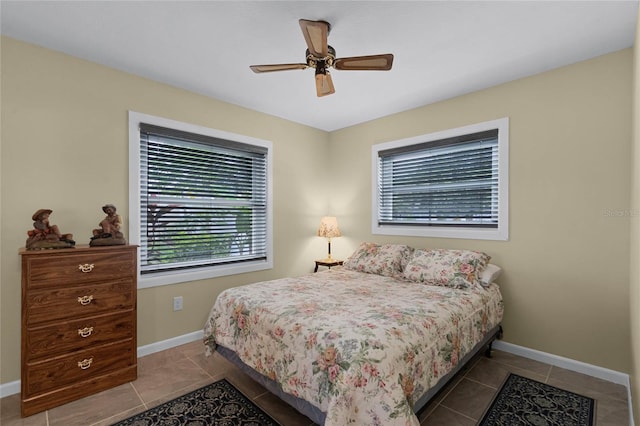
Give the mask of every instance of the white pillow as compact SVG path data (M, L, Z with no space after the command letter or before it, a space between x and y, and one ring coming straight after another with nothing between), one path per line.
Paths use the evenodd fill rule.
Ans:
M485 268L480 274L480 284L485 287L488 286L496 280L500 276L502 272L502 268L494 264L488 264Z

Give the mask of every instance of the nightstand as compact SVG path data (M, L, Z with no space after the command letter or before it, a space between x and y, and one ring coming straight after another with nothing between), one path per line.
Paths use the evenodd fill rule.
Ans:
M318 267L321 266L326 266L330 269L331 267L336 266L343 265L343 261L342 260L330 259L325 259L321 260L316 260L315 262L315 266L314 273L318 271Z

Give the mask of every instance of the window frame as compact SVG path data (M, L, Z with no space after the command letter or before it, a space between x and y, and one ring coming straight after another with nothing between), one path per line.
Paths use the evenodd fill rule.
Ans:
M498 119L399 140L372 145L372 234L379 235L412 236L507 241L509 237L509 178L509 117ZM498 228L482 228L450 225L446 226L428 225L382 225L378 223L379 211L378 192L379 172L379 152L391 149L423 144L473 134L489 130L498 130Z
M133 111L129 111L128 115L129 125L129 244L141 246L140 192L140 123L144 123L177 130L261 147L267 149L266 160L267 165L266 188L266 201L267 205L266 220L266 259L227 264L222 264L190 269L170 270L155 272L151 274L141 274L141 250L138 250L137 275L139 289L166 285L270 269L273 269L273 204L272 187L273 175L272 171L273 157L273 149L271 141L259 139L183 122Z

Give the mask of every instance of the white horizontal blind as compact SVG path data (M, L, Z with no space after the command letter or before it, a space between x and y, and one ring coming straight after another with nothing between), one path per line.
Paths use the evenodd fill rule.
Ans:
M266 259L267 253L267 149L262 147L140 123L140 191L141 255L140 266L142 274L175 269L193 268Z
M469 227L497 228L499 215L498 184L498 130L491 130L447 139L401 147L379 152L378 199L378 225L458 226Z

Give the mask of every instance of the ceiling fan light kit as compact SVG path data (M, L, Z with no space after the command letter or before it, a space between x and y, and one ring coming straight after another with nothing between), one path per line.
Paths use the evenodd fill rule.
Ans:
M250 69L256 73L261 73L311 68L315 68L316 92L318 97L324 96L335 93L333 83L329 71L331 67L337 70L362 70L385 71L392 69L393 54L385 54L340 58L336 58L336 53L334 48L328 45L328 35L330 31L330 24L325 21L315 21L300 19L299 23L307 46L305 63L258 65L251 65Z

